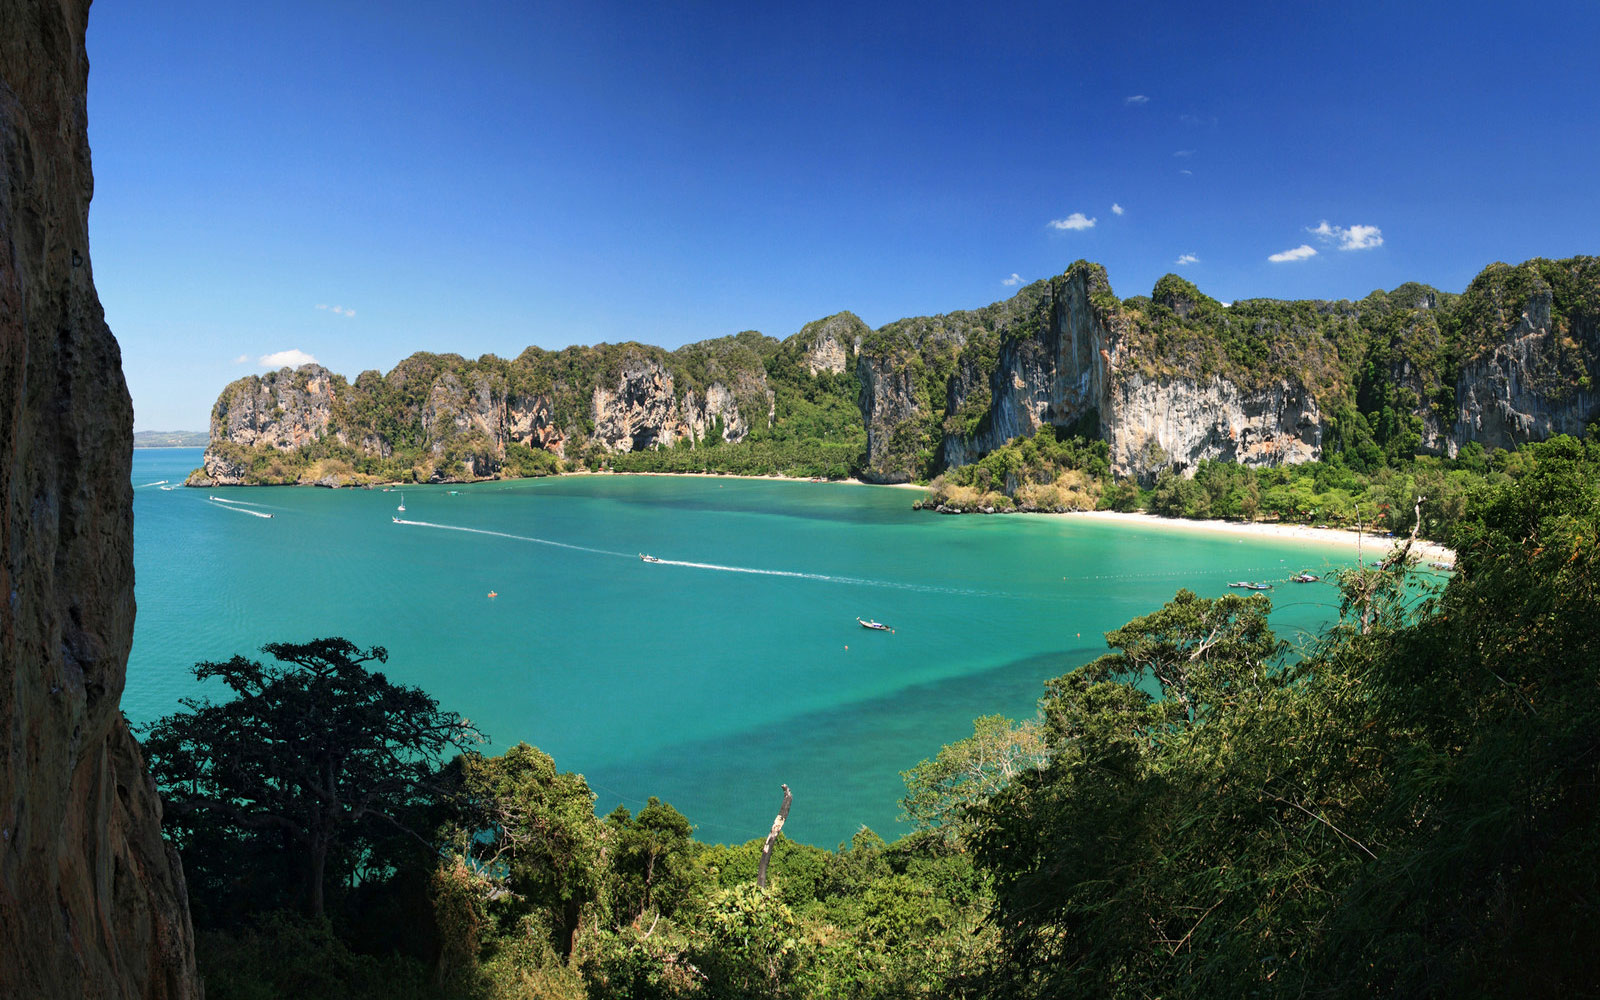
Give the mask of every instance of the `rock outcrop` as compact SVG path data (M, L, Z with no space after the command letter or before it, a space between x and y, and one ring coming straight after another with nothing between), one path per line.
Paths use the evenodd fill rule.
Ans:
M1463 366L1456 390L1458 409L1450 452L1471 440L1489 447L1510 447L1558 434L1580 434L1600 410L1600 396L1595 390L1594 358L1600 354L1600 320L1593 316L1561 317L1553 314L1553 291L1547 284L1534 289L1503 335Z
M134 616L130 471L133 417L116 342L107 328L92 280L86 225L92 181L86 130L86 2L0 0L0 308L0 626L0 996L38 1000L92 997L177 1000L199 996L181 866L161 837L161 806L138 747L119 711Z
M1257 466L1316 461L1328 447L1380 462L1385 454L1455 454L1466 441L1502 448L1583 427L1598 415L1600 371L1600 263L1593 258L1491 265L1460 295L1409 283L1355 302L1248 300L1223 305L1177 275L1164 275L1149 295L1118 299L1102 267L1085 261L981 309L900 320L874 330L847 311L816 320L782 342L749 331L668 351L636 343L528 351L515 360L418 354L385 376L364 372L352 387L319 367L249 378L229 386L218 401L203 482L321 482L359 474L432 480L529 473L530 454L546 452L601 466L609 455L702 444L713 435L734 443L767 428L790 464L831 449L830 470L848 468L870 481L897 484L977 461L1008 442L1049 428L1104 438L1113 474L1149 482L1165 469L1191 475L1201 461L1222 460Z

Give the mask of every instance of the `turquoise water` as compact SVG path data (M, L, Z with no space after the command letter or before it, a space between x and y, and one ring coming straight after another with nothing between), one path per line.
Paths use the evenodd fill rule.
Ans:
M1031 716L1043 682L1103 652L1103 632L1155 608L1184 585L1207 597L1223 594L1230 579L1271 579L1353 563L1353 552L1314 543L1260 540L1063 517L945 517L911 511L916 493L881 487L704 478L596 476L405 489L402 515L397 492L298 488L161 489L154 480L180 481L201 459L197 448L134 452L137 623L123 708L135 723L150 721L202 690L190 671L194 662L251 652L265 642L336 635L389 649L389 678L421 687L493 737L493 750L525 739L589 779L602 813L658 795L685 813L705 841L740 842L766 833L786 781L795 795L786 834L832 848L865 823L891 840L898 832L899 772L971 732L970 719L986 713ZM1282 585L1275 593L1274 627L1291 641L1333 619L1336 593L1327 585ZM893 635L862 630L856 616L890 623Z

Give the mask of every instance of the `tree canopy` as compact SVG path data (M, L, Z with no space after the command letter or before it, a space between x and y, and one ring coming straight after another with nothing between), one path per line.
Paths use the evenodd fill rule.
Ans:
M261 649L277 662L266 665L238 654L226 661L197 663L196 678L220 680L235 696L229 700L183 699L184 710L156 721L144 733L152 773L163 791L166 831L183 853L194 907L218 918L225 912L296 905L315 917L324 913L330 883L346 884L363 870L383 871L395 863L396 854L427 843L419 811L433 802L444 755L479 743L482 737L457 714L440 710L436 701L419 689L395 684L365 665L388 659L384 647L361 648L336 636L302 643L269 643Z

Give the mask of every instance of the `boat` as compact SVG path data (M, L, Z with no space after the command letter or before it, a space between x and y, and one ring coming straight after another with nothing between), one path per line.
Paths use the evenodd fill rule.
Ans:
M661 559L652 555L640 553L639 557L643 562L650 563L661 563Z
M401 523L401 519L400 519L396 516L391 518L394 523Z
M497 592L491 590L487 595L488 598L493 599L497 597Z
M1235 588L1251 590L1267 590L1272 589L1270 584L1257 582L1241 581L1228 583L1229 588Z
M1306 583L1319 582L1320 578L1316 575L1311 574L1307 572L1303 572L1291 578L1291 582L1302 583Z
M404 497L402 491L400 503L397 508L398 511L403 512L407 509L406 508L404 502Z
M885 624L872 620L865 620L857 617L858 623L863 627L872 630L893 632L894 630Z

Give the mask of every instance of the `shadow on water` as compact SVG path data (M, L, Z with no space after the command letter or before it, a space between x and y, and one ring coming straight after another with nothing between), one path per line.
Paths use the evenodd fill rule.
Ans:
M1103 647L1083 646L1022 658L982 672L907 687L888 696L855 702L832 710L797 715L775 725L751 729L726 738L690 741L668 746L647 757L591 769L585 775L598 796L597 807L603 815L620 801L636 812L653 793L671 804L696 824L698 839L715 843L739 843L766 835L781 796L779 785L786 782L794 793L794 806L784 831L791 839L830 848L849 839L863 823L891 841L911 828L897 819L904 788L899 773L936 754L943 745L971 736L973 717L999 713L1015 719L1032 717L1045 680L1065 673L1105 652ZM741 817L743 825L707 824L696 818L711 815ZM782 699L782 687L774 687L771 697Z

